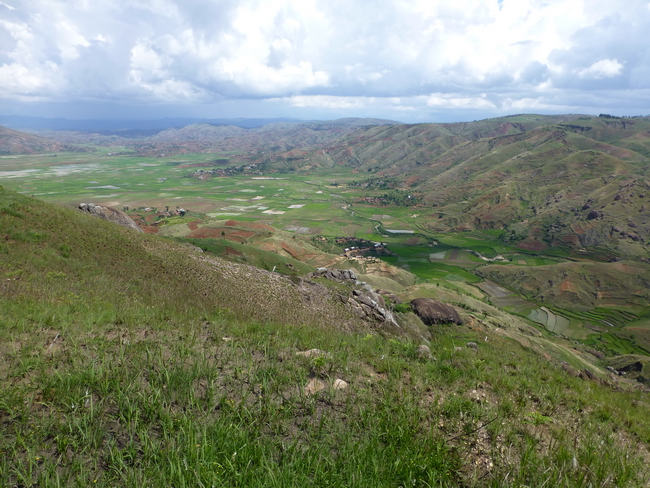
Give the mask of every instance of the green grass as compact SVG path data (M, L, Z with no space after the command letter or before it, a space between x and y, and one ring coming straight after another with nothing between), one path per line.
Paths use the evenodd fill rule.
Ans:
M615 332L608 332L601 334L592 334L588 336L585 343L606 352L609 355L636 354L646 355L650 354L650 348L646 343L644 348L628 338L630 337L620 336Z
M388 249L392 252L396 253L399 257L388 257L382 256L381 259L397 267L405 267L419 278L423 280L440 279L445 279L451 281L465 281L471 283L482 281L481 279L463 267L445 263L438 261L430 261L429 257L431 253L441 252L446 249L451 249L451 247L445 245L427 246L412 246L401 244L389 244ZM399 239L403 242L405 239Z
M250 265L270 271L274 271L281 274L290 275L305 274L315 270L314 267L301 262L294 259L285 257L273 252L264 251L253 246L246 245L222 239L204 239L176 238L180 242L187 242L215 255L236 262ZM232 248L243 254L240 256L226 255L226 247Z
M302 486L306 483L342 486L455 486L466 484L510 486L534 485L562 477L562 486L577 486L583 479L598 484L610 479L619 486L642 486L641 464L622 449L611 429L626 427L620 420L621 410L612 399L615 393L593 388L548 367L539 376L540 360L501 340L477 353L453 351L453 346L478 337L455 327L441 332L431 344L438 361L423 363L415 358L414 343L402 340L309 329L234 322L215 317L202 324L189 323L179 329L154 324L146 331L107 324L97 327L64 330L61 348L34 356L42 340L54 338L52 330L13 330L8 339L22 339L23 347L9 356L8 384L0 408L5 420L0 448L5 454L0 462L0 479L5 485L91 484L99 486L193 486L197 484L228 486ZM314 376L326 383L339 376L352 384L350 389L337 392L327 389L314 396L306 396L301 389ZM296 357L293 352L313 347L333 352L332 358L320 362ZM625 408L625 422L644 419L643 409ZM590 414L572 413L572 405L601 405ZM477 389L490 395L485 401L475 402L466 394ZM579 423L581 443L574 444L574 420ZM473 461L492 463L492 468L480 470ZM594 455L603 442L608 446L606 454ZM647 427L637 426L639 435L648 436ZM517 375L503 375L503 367L515 371Z
M398 378L389 379L379 394L366 387L353 394L326 392L314 398L301 394L301 385L309 380L314 365L309 361L290 360L282 364L272 358L292 341L307 341L302 335L258 326L229 329L213 324L207 349L199 337L185 336L168 350L173 334L166 332L163 346L157 333L149 340L123 346L120 340L89 340L86 350L72 348L66 361L55 357L59 374L44 375L46 366L34 365L29 386L12 390L3 406L11 427L1 446L7 452L0 475L5 483L84 483L102 486L193 486L199 483L226 486L302 486L307 482L329 485L367 486L368 480L374 485L440 483L453 487L459 478L460 459L441 438L419 430L425 415L417 410L416 395L396 399L391 386ZM46 420L38 415L39 407L29 398L36 385L53 417ZM380 352L391 354L392 368L405 364L404 351L385 347ZM231 334L233 344L226 344L213 334ZM241 354L240 347L254 347L255 356ZM360 339L347 349L367 349ZM90 355L93 361L91 369L84 363ZM337 354L334 369L344 360ZM404 419L396 427L394 418ZM45 442L36 441L44 434Z
M0 486L33 486L388 486L647 486L647 460L636 445L650 446L650 426L641 391L620 391L572 377L534 351L497 332L447 325L431 328L428 343L436 360L421 360L415 352L424 339L385 335L374 329L347 327L338 297L320 304L317 313L301 300L306 289L200 254L170 241L131 232L90 217L1 190L0 233L6 237L0 262L2 281L0 328ZM327 385L319 394L307 395L303 388L314 378ZM308 359L294 354L315 347L331 355ZM334 390L330 385L338 378L350 384L346 390ZM464 346L469 340L480 344L477 351Z

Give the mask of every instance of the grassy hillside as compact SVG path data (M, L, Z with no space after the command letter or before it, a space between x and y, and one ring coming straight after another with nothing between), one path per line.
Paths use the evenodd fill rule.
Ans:
M128 325L135 325L158 319L175 310L181 314L211 314L227 312L238 318L296 324L320 324L335 320L354 326L359 324L346 314L338 315L336 303L329 307L324 304L333 298L320 294L324 308L321 317L304 308L305 301L315 299L308 290L300 290L288 279L254 268L211 258L192 246L175 245L170 242L137 234L71 209L59 208L2 189L2 212L0 224L4 238L0 250L7 258L0 265L7 278L3 286L3 294L8 297L20 297L15 310L5 315L8 321L14 312L24 320L25 304L52 316L83 317L90 308L104 318Z
M419 203L436 208L437 214L426 224L431 231L482 229L505 229L507 242L519 242L523 249L539 251L552 247L579 248L606 247L621 255L639 258L648 256L650 210L645 203L650 182L647 178L650 120L646 118L623 119L600 117L521 115L460 124L428 124L376 127L359 130L329 148L327 152L335 164L348 165L363 173L398 179L402 188L417 197Z
M134 233L80 213L0 189L0 310L0 485L7 486L458 486L646 486L650 435L646 391L600 372L593 359L570 352L531 328L515 337L507 315L466 296L466 326L441 326L431 330L431 358L417 350L422 341L381 335L351 316L337 302L334 285L299 283L254 268L227 262L161 238ZM542 343L569 362L563 369L543 355ZM315 348L322 350L311 355L295 354Z

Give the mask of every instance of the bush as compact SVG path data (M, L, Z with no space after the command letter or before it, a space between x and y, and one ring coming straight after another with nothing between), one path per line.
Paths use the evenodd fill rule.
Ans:
M393 310L396 312L401 313L407 313L412 311L412 309L410 303L401 303L393 306Z

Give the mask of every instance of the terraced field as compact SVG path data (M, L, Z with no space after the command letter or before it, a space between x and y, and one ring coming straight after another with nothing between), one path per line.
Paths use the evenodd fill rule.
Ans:
M556 334L566 336L571 322L566 318L553 312L546 307L542 307L534 310L528 315L530 319L543 325L550 331Z

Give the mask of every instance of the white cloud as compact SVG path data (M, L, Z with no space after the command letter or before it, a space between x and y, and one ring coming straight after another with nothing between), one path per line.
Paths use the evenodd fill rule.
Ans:
M49 99L55 101L127 98L179 103L268 98L296 107L350 110L385 105L390 110L416 111L461 110L489 110L566 107L557 97L562 90L594 92L605 89L640 89L650 85L650 48L628 40L642 38L650 28L647 0L628 0L624 8L608 0L453 0L377 0L371 3L342 0L103 0L34 0L12 4L0 1L0 100Z
M481 94L478 96L473 97L463 96L461 94L447 93L434 93L429 96L427 100L427 105L432 107L443 108L481 109L494 109L496 108L495 104L486 98L486 94Z
M46 99L49 94L56 89L55 80L50 77L50 73L55 71L53 64L46 64L42 69L35 71L17 63L13 63L0 66L0 98L16 98L20 100L28 100L32 99L41 100Z
M609 78L620 75L624 65L615 59L603 59L593 64L587 68L579 71L579 75L584 78L597 78L595 79Z
M369 97L331 96L323 95L317 95L315 96L295 96L282 99L282 100L288 102L292 106L304 108L305 107L337 109L363 108L373 103L376 99Z

